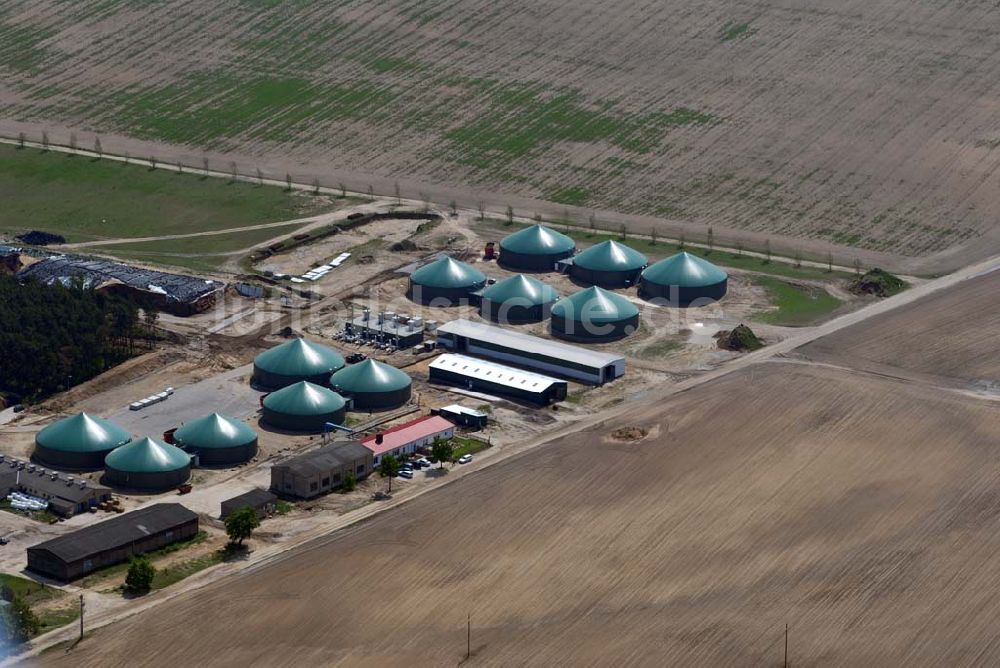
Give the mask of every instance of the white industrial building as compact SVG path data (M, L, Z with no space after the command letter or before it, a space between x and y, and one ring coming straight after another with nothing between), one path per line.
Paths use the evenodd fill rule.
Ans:
M462 387L468 390L506 396L542 405L565 400L568 392L568 382L533 372L514 368L494 362L456 354L442 354L429 364L429 377L432 382L440 382Z
M457 353L466 353L554 374L592 384L600 385L625 375L625 358L620 355L585 349L580 347L509 330L496 326L458 319L437 327L437 341L439 346Z

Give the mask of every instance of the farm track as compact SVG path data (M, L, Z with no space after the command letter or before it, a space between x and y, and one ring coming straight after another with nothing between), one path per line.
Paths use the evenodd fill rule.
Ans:
M498 6L485 0L309 3L179 2L137 4L120 0L22 3L0 0L0 132L87 136L96 131L136 155L157 153L163 160L209 151L222 164L259 165L277 179L286 172L390 195L397 180L409 198L504 208L586 220L592 210L612 226L624 222L638 233L657 225L662 236L698 237L712 224L718 240L761 248L766 239L790 256L796 243L810 256L833 252L841 265L858 259L905 273L938 274L1000 252L1000 205L992 195L1000 184L1000 139L992 125L1000 51L988 37L998 28L995 11L985 2L919 6L895 0L799 3L794 7L768 1L741 9L717 0L695 6L685 3L513 2Z
M67 656L41 655L44 665L100 665L134 646L133 633L159 639L144 665L167 665L182 656L237 666L252 655L273 664L306 659L329 663L394 665L403 661L432 665L453 660L459 601L470 601L486 642L476 647L485 664L561 662L554 657L613 657L655 666L670 661L759 663L774 647L783 618L795 619L800 655L827 660L877 659L908 651L912 630L930 623L896 588L880 582L894 554L908 554L927 532L950 531L946 515L921 514L940 494L966 506L992 484L981 471L989 452L972 444L996 424L995 405L924 384L868 377L821 365L781 364L778 357L843 331L863 338L869 322L894 313L920 322L939 297L971 288L981 302L992 294L979 285L1000 280L1000 257L833 320L704 375L669 386L655 399L627 403L561 431L512 448L485 471L477 464L454 471L446 486L434 486L406 502L406 511L369 507L333 523L344 530L286 552L271 553L233 579L201 578L135 611L91 619L92 626L117 621L114 634L80 647ZM618 423L648 425L654 434L646 445L606 444L605 435ZM955 645L933 644L925 660L965 656L981 637L981 626L971 625ZM870 638L868 627L843 622L872 614L882 637L901 643L891 648ZM912 528L880 535L881 520L871 504ZM868 587L906 611L876 612ZM770 539L766 551L742 552L759 530ZM998 534L991 530L960 536L966 544ZM218 627L219 617L237 616L247 623ZM839 516L841 506L852 515L828 528L829 518ZM43 640L47 645L72 634L57 631ZM920 592L940 596L923 577ZM853 520L862 523L865 533L847 531ZM960 551L955 559L989 555ZM904 615L906 627L886 621ZM730 397L753 390L735 405ZM953 604L954 619L968 620ZM991 527L989 515L974 526ZM936 476L926 492L928 469ZM178 623L191 614L199 623Z

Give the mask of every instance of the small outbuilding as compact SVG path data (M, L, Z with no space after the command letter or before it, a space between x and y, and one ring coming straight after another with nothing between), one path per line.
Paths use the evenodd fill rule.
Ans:
M324 384L331 374L344 367L346 363L343 357L336 351L331 348L302 338L298 338L279 345L258 355L255 359L251 384L265 390L277 390L302 381L320 384Z
M224 520L235 511L247 507L253 508L259 520L274 512L278 498L274 493L259 488L255 488L238 496L222 501L221 506L220 519Z
M175 444L190 453L197 455L199 466L234 466L248 461L257 455L258 447L258 434L246 423L216 413L212 413L182 426L174 432L173 437Z
M274 465L271 470L271 490L279 494L306 499L313 498L341 487L349 474L359 481L369 477L374 465L372 452L356 441L345 440L332 443L306 453L289 458Z
M191 456L179 448L148 437L145 437L120 447L108 454L105 460L104 482L114 487L132 489L150 493L162 491L179 486L190 478Z
M413 301L424 305L450 306L468 302L472 293L483 288L487 281L486 277L480 270L467 263L445 256L418 269L411 274L407 296Z
M514 270L543 272L554 271L559 261L574 255L576 248L575 240L565 235L542 225L532 225L501 239L498 263L507 268Z
M639 308L625 297L594 286L559 301L552 307L551 322L552 335L566 339L586 343L593 343L617 340L634 333L639 325Z
M642 271L647 266L648 261L645 255L625 245L613 240L608 240L590 247L574 256L571 261L570 270L571 277L580 282L605 288L615 288L628 287L636 284Z
M262 421L273 427L289 431L318 433L324 430L326 423L343 424L346 417L346 402L343 397L329 389L305 380L264 396L263 402Z
M489 418L489 414L483 411L473 409L457 404L453 404L436 409L431 411L437 414L460 426L476 429L484 429L488 424Z
M131 511L27 548L27 568L33 572L65 582L75 579L102 568L127 561L131 556L145 553L195 536L199 529L198 515L180 504L172 503L161 503Z
M116 424L100 417L84 413L65 418L47 426L36 434L33 457L37 462L50 467L66 470L94 470L103 467L105 457L116 448L128 443L131 439L131 434Z
M664 302L669 305L688 306L695 302L709 303L720 300L726 294L728 279L727 273L707 260L685 252L681 252L647 267L642 273L639 286L639 295L646 299Z
M482 291L480 303L480 314L483 318L503 324L520 324L541 321L548 317L552 306L560 297L555 289L539 280L522 274L518 274L497 282Z
M393 366L370 358L361 362L348 366L332 375L329 380L330 387L339 394L352 400L352 410L358 411L375 410L387 410L401 406L411 399L412 381L409 375Z

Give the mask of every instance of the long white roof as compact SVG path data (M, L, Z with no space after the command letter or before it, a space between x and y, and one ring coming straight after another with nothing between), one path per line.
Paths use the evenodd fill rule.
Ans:
M602 368L614 363L622 361L624 356L591 350L535 336L509 330L497 326L478 323L463 319L458 319L439 326L437 332L466 337L519 351L547 356L559 360L563 360L595 368Z
M470 378L501 384L510 387L535 392L542 392L554 384L565 384L566 381L480 359L457 354L442 354L430 363L430 367L457 373Z

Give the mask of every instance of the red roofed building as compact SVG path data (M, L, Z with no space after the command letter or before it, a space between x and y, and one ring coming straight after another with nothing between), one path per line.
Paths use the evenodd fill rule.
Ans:
M423 447L428 446L437 438L446 439L451 438L454 434L455 425L443 417L434 415L425 417L397 426L364 439L360 443L372 452L374 466L379 466L382 455L391 454L398 457L411 454Z

